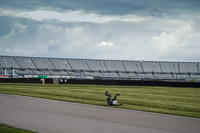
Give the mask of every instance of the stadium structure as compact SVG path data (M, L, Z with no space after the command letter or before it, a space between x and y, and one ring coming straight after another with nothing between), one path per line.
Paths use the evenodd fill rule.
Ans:
M1 78L47 78L58 79L62 78L71 79L88 79L93 80L97 79L99 80L103 79L110 80L166 80L199 81L200 79L200 62L180 62L158 61L140 61L118 60L109 60L87 59L58 58L33 57L11 56L0 56L0 72Z

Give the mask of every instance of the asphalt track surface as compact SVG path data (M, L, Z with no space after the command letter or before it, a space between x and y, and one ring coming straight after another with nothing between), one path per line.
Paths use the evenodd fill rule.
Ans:
M0 123L6 124L12 126L24 129L26 129L38 132L53 133L196 133L200 132L200 119L190 118L160 114L129 110L107 107L90 105L74 103L51 100L21 96L14 95L0 94Z

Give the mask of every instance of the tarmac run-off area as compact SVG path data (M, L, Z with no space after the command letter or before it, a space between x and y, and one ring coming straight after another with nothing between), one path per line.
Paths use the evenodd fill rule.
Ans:
M35 98L23 96L0 94L0 123L15 127L29 130L38 132L53 133L196 133L200 132L200 119L175 116L144 112L107 107L74 103L43 99L39 98Z

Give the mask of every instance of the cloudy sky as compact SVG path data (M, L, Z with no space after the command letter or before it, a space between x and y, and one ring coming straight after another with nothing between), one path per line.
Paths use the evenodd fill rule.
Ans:
M70 58L97 59L131 60L167 61L200 61L200 0L0 0L0 55L28 56L35 57L47 57Z

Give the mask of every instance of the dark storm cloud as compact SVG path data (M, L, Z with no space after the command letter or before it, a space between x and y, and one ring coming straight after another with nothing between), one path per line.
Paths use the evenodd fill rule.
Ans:
M0 19L5 21L1 21L5 27L1 32L5 34L0 37L0 44L1 46L0 53L6 55L16 55L37 56L60 57L92 58L105 59L127 59L156 60L199 60L199 51L198 41L200 37L199 31L193 31L193 27L187 24L183 24L179 29L180 23L175 25L179 26L170 32L163 32L162 30L165 26L169 30L171 26L175 23L170 24L164 20L160 20L157 17L157 23L148 21L148 25L146 22L137 23L117 21L114 21L103 23L75 22L63 22L56 20L47 20L39 21L28 18L12 17L1 17ZM187 57L183 55L187 53ZM180 43L184 41L184 44ZM188 51L190 47L191 51ZM161 45L166 44L168 45Z
M167 13L171 10L177 12L177 10L181 10L182 12L187 11L195 10L199 10L200 2L199 0L141 0L88 0L87 1L83 0L50 0L52 1L40 0L1 0L0 3L0 7L6 8L10 8L18 10L34 10L43 9L54 10L58 11L63 12L71 10L79 10L85 12L89 12L105 15L124 15L131 14L146 15L159 16L163 13Z
M93 58L104 59L121 59L154 60L178 60L199 61L200 41L200 28L199 24L200 20L199 16L200 8L199 9L200 1L198 0L49 0L0 0L0 53L4 55L42 56L51 57Z
M11 25L13 25L13 22L11 17L1 16L0 17L0 21L1 19L0 24L0 29L1 33L0 31L0 37L8 34L11 30Z
M30 33L34 34L35 32L35 27L36 25L40 25L41 23L41 22L30 19L19 17L2 16L1 16L0 17L0 32L1 30L0 34L0 38L2 36L4 36L11 32L12 29L17 25L23 25L32 27L32 29L30 29Z

